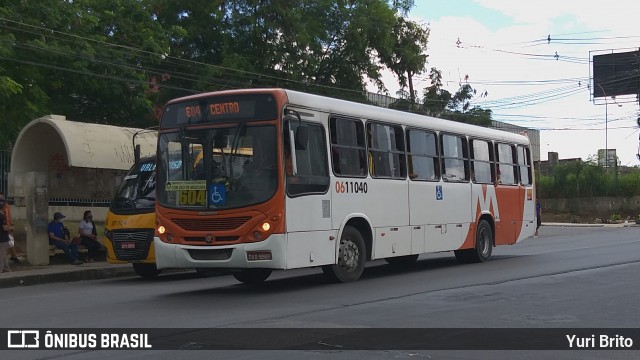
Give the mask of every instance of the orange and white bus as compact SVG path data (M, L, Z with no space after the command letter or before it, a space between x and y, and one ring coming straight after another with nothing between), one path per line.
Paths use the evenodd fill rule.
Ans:
M380 259L399 264L414 262L421 253L453 251L460 262L481 262L490 258L494 246L512 244L532 236L536 229L535 193L530 143L527 137L502 131L283 89L248 89L206 93L172 100L165 107L159 128L155 252L158 268L221 268L234 270L234 275L240 282L253 283L266 280L274 269L291 269L321 266L325 274L340 282L356 281L361 275L367 260ZM192 164L200 152L204 158L200 168Z

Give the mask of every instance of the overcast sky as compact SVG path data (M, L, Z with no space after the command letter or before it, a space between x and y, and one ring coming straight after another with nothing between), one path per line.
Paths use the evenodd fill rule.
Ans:
M416 0L416 5L409 15L412 20L428 24L431 30L428 50L429 60L428 68L435 67L443 72L443 79L449 91L455 92L467 74L470 84L480 93L487 92L489 96L475 100L477 105L493 110L493 119L541 130L541 159L546 160L548 151L557 151L561 159L579 157L585 159L605 147L605 113L608 113L608 148L615 148L622 164L630 166L640 165L637 158L639 139L637 120L639 113L635 96L612 99L592 101L590 54L636 51L640 46L640 1L634 0L595 1L591 0L537 0L533 1L495 0ZM392 75L386 74L383 80L391 95L395 97L398 86ZM415 76L414 81L419 89L429 85L427 74Z

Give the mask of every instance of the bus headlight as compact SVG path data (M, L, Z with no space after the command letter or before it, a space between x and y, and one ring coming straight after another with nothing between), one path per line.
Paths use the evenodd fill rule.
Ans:
M266 232L270 230L271 226L268 222L266 222L262 224L262 230Z
M166 232L166 228L164 226L160 225L157 229L158 233L162 235L163 234Z

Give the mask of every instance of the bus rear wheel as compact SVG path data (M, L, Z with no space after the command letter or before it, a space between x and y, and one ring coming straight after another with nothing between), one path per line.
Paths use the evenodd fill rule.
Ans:
M137 275L143 278L148 279L152 279L156 277L161 272L157 269L156 264L142 263L133 263L132 265L134 270Z
M360 232L355 228L350 226L346 226L343 231L340 241L338 255L338 260L337 264L323 266L322 269L324 273L330 280L343 283L357 281L361 276L365 267L366 257L366 248L364 240Z
M487 261L491 257L494 241L493 234L490 224L485 220L481 220L478 225L476 236L475 247L471 249L458 250L454 251L457 260L462 263L479 263Z
M251 268L247 269L243 269L238 272L234 272L233 275L237 280L245 284L251 285L258 284L263 282L271 275L272 271L271 269L262 269Z

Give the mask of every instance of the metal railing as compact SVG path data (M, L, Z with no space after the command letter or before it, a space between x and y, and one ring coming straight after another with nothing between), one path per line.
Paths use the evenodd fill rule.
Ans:
M112 200L98 199L94 199L72 198L49 198L49 206L80 206L103 207L109 207Z

